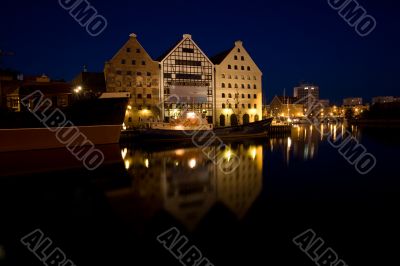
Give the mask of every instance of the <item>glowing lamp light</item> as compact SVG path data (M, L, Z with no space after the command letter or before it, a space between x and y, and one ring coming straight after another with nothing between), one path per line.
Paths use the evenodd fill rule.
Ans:
M149 160L147 159L145 159L144 162L146 168L149 168Z
M187 115L188 120L189 119L193 119L196 118L196 113L194 112L188 112Z
M195 168L197 164L197 163L196 159L192 158L194 159L189 160L188 165L191 169Z

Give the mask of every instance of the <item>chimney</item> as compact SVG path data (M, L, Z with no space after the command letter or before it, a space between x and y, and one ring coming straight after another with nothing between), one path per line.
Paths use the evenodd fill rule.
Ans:
M243 47L241 46L243 46L243 42L241 40L237 40L236 42L235 40L235 46Z

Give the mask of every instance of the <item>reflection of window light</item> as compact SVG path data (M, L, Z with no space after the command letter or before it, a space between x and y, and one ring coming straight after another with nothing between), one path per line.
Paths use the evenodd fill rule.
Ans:
M145 162L145 167L148 168L149 168L149 160L147 159L145 159L144 164Z
M127 148L123 148L125 149L121 150L122 159L126 159L125 158L127 154Z
M189 160L189 164L188 162L189 167L193 169L194 168L195 168L197 163L196 160L197 159L192 158L194 159Z
M130 161L129 160L125 160L125 168L128 170L130 167Z

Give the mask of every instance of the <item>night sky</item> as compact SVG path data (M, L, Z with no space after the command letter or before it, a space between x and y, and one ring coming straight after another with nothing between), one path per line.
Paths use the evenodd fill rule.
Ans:
M30 1L2 0L0 8L0 49L15 52L15 56L2 59L6 67L16 68L26 74L46 74L53 78L71 79L82 70L82 65L87 64L89 71L102 71L105 61L111 58L124 43L132 32L138 34L139 40L152 57L156 58L186 33L192 34L194 41L210 56L232 47L234 41L240 39L264 74L264 90L269 101L276 94L282 94L285 87L287 94L293 94L293 87L302 81L312 82L321 86L321 97L340 103L343 97L362 96L368 102L372 96L383 95L398 95L400 68L400 44L399 40L400 26L400 4L395 0L361 0L357 1L377 20L377 27L373 33L365 38L361 37L328 5L327 0L231 1L193 1L189 0L169 1L126 1L120 0L106 1L92 0L88 1L108 20L108 28L99 37L92 37L63 9L59 5L57 0Z

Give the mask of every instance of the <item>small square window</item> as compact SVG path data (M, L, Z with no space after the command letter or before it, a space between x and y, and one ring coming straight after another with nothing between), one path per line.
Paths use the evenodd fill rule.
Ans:
M149 72L147 72L147 76L151 76L151 73Z
M250 109L251 108L251 104L248 104L248 108Z
M152 97L152 95L151 94L147 94L147 99L151 99Z
M132 60L131 64L132 62L132 65L136 65L136 60Z
M138 94L137 97L138 99L142 99L142 94Z
M123 58L121 61L121 64L125 64L126 62L125 58L124 60Z
M144 61L142 61L142 65L146 65L146 62Z
M138 47L138 49L136 49L136 53L141 53L141 51Z
M244 66L241 66L241 70L245 70Z
M128 53L132 52L131 51L131 48L127 48L126 51Z

